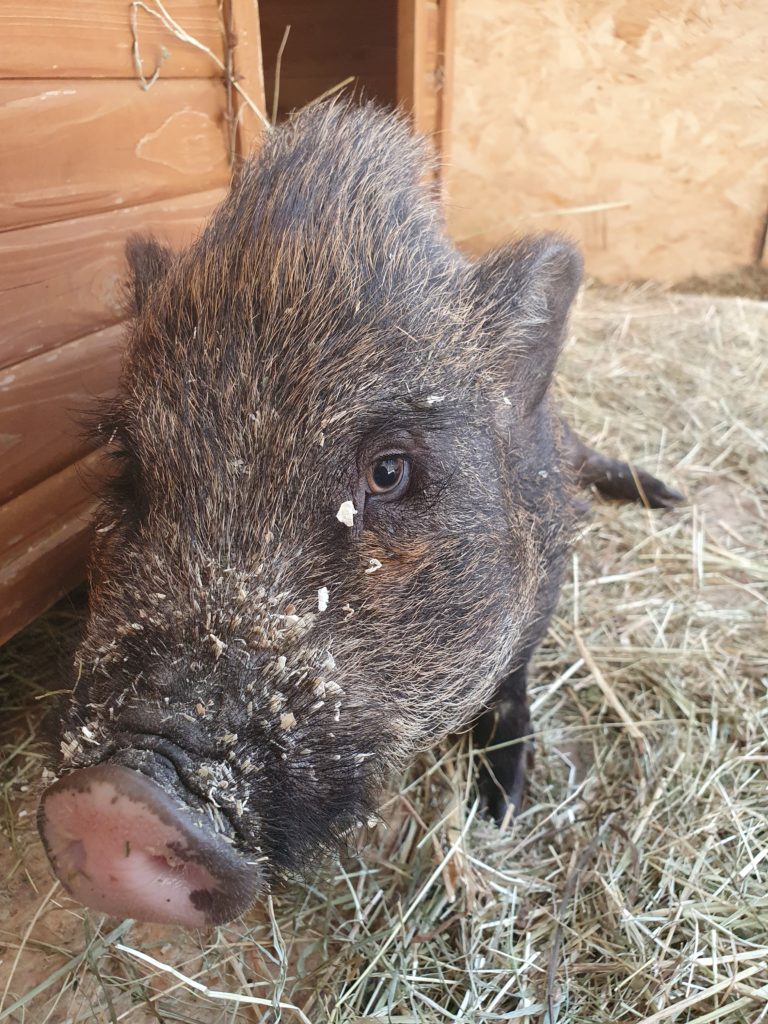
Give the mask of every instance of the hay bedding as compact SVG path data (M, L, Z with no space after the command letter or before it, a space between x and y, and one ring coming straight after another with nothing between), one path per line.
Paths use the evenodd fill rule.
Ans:
M473 784L477 756L463 740L422 759L391 797L368 843L283 893L249 919L210 934L186 935L171 929L114 922L84 913L51 884L34 831L34 805L41 760L35 737L45 692L56 687L51 653L75 634L77 614L62 606L1 652L6 688L2 870L6 883L0 914L0 991L7 989L0 1020L35 1022L235 1022L303 1019L293 1008L265 1009L273 1000L298 1006L312 1023L485 1021L558 1022L756 1022L768 1019L768 715L766 497L766 354L768 303L670 294L641 288L625 294L587 292L578 309L561 379L562 404L576 426L597 444L635 458L689 492L693 504L669 515L598 505L581 532L557 617L536 662L531 691L538 750L527 811L502 834L478 814ZM194 989L182 977L201 985L259 1003L227 1001ZM142 952L181 976L139 958L117 944Z

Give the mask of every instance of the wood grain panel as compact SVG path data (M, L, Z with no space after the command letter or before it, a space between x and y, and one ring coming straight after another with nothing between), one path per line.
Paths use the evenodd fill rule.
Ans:
M66 468L0 508L0 645L84 579L92 531L90 520L96 504L92 486L103 470L103 458L100 452L94 452L83 460Z
M402 107L409 112L417 131L432 136L435 146L440 152L441 167L447 163L453 79L453 60L455 7L454 0L398 0L398 53L397 76L398 100Z
M0 369L116 322L123 315L121 282L125 273L124 242L130 233L152 233L175 248L190 242L209 213L225 194L221 189L78 219L0 233Z
M83 456L90 450L91 444L83 437L82 418L92 407L95 398L113 392L118 376L123 335L122 325L116 325L0 372L0 460L3 470L0 480L0 503L7 502Z
M136 78L132 53L133 39L130 4L114 0L88 0L87 4L65 0L4 0L0 13L0 77L5 78ZM150 78L159 61L161 78L212 77L219 73L214 61L199 49L181 40L148 11L136 7L135 26L144 77ZM165 0L166 10L182 29L223 59L222 24L216 0ZM146 6L160 13L153 0L146 0Z
M232 94L232 105L236 120L235 139L235 149L239 157L245 157L259 146L265 127L265 89L258 0L225 0L227 27L231 41L232 71L240 89ZM262 115L255 110L254 105Z
M0 137L4 141L0 161L0 229L43 223L225 185L230 177L223 123L225 92L220 81L159 81L146 93L134 83L123 81L46 81L30 82L0 81Z

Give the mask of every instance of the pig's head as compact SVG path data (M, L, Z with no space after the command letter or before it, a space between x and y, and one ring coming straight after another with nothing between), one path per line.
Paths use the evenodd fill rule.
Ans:
M59 711L56 781L43 795L39 825L56 873L78 900L115 914L194 925L221 922L240 914L278 874L301 868L318 849L335 843L374 810L381 780L417 749L468 723L482 710L501 671L515 658L533 625L543 558L562 545L564 501L559 473L552 463L546 393L580 270L578 255L557 237L525 241L472 265L448 244L423 178L425 154L399 118L373 109L335 105L310 108L270 135L194 246L178 256L149 241L129 246L133 316L119 394L99 425L117 463L97 524L89 618L71 697Z

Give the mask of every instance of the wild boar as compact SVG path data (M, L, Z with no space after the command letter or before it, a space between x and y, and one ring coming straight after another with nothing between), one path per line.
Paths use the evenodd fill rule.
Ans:
M57 717L55 781L42 796L38 824L54 870L73 897L115 915L194 926L224 922L242 913L275 878L299 868L374 812L382 784L418 750L475 723L479 742L520 741L490 754L484 785L488 808L498 819L521 801L529 720L525 694L527 666L555 607L574 517L573 475L617 496L664 506L679 497L659 481L586 449L559 419L548 392L583 263L574 246L558 236L528 237L472 263L449 243L425 178L426 152L399 115L338 103L312 106L271 132L196 242L177 255L150 239L128 245L133 313L118 397L103 413L98 430L117 460L97 521L87 630L75 659L76 682Z

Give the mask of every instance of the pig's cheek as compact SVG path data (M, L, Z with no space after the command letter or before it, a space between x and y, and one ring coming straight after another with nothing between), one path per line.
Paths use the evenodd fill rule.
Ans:
M383 539L369 534L362 546L363 572L376 584L408 585L415 574L424 571L430 564L433 546L429 538L420 537L409 540L398 538L388 542Z

